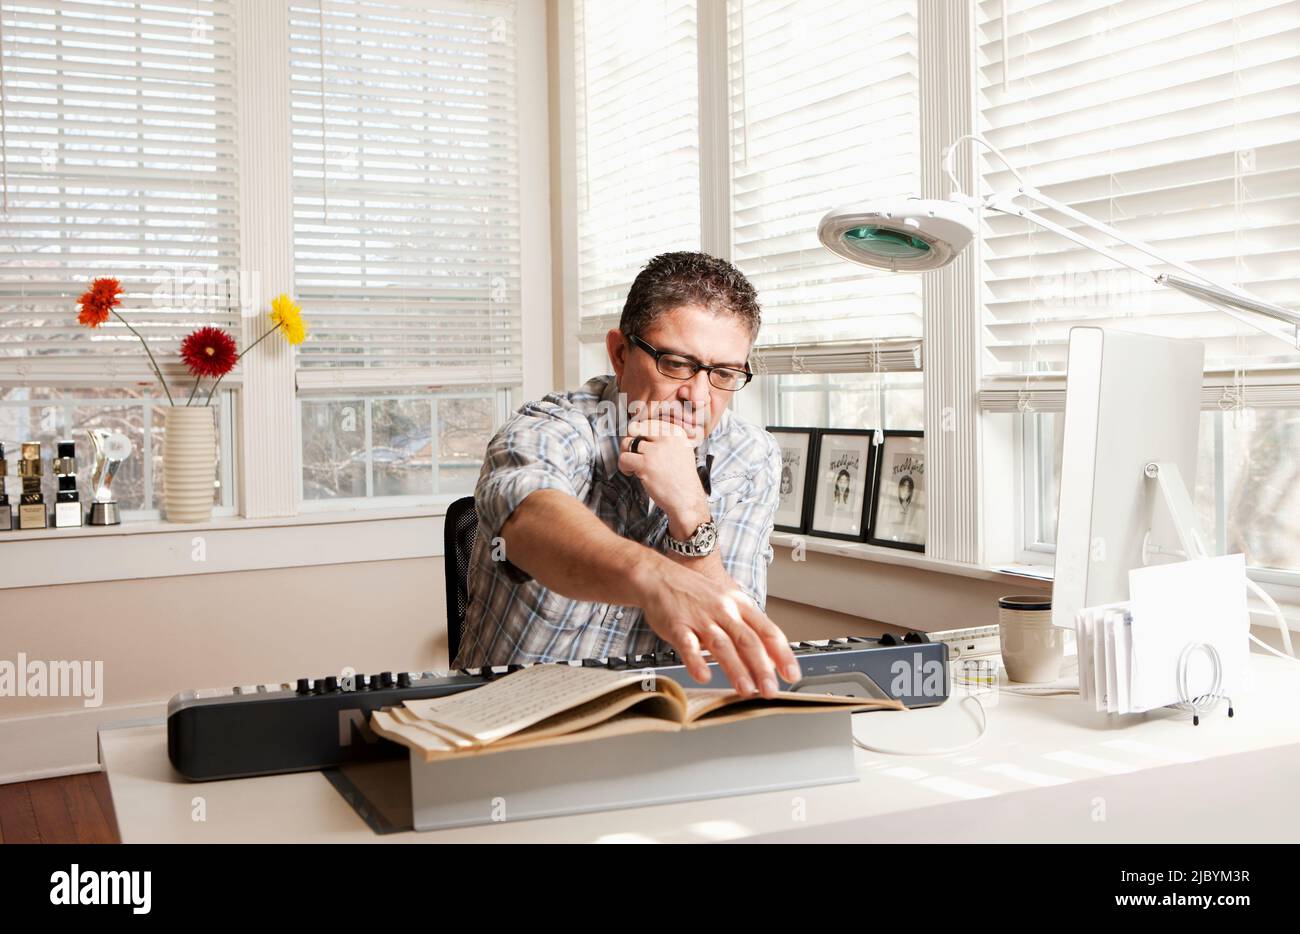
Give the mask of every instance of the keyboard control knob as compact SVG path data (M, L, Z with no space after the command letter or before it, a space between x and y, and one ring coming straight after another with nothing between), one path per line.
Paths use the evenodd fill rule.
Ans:
M309 679L305 678L301 678L297 680L297 685L296 689L298 694L302 695L311 694L311 687Z
M323 692L327 693L331 693L338 690L338 678L335 676L328 676L323 679Z
M393 687L394 682L392 672L384 672L379 676L381 685L385 689Z
M410 688L412 684L410 672L403 672L398 674L397 682L398 688Z
M358 673L353 676L353 680L352 682L354 691L363 691L367 689L367 680L365 674Z

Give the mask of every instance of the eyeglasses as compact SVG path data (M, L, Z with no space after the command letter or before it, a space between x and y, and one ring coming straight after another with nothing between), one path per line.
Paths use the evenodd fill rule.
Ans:
M629 341L635 346L643 350L655 359L658 372L667 377L680 380L692 379L701 370L706 371L711 385L721 390L734 392L744 387L752 378L752 372L729 367L704 364L680 354L658 350L640 338L634 335L628 335Z

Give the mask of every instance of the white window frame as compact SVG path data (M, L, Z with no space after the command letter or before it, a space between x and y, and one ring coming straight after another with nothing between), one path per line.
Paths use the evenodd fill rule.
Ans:
M930 477L930 523L926 556L890 553L889 563L976 569L1012 564L1051 565L1054 553L1052 546L1033 541L1037 527L1037 491L1023 478L1027 437L1019 418L1010 426L980 408L978 396L982 381L980 246L977 241L944 273L923 279L925 426ZM977 116L974 0L917 0L920 38L923 196L947 197L950 185L939 164L943 148L960 135L974 131ZM728 256L725 84L717 80L725 64L725 4L700 3L701 63L718 62L709 74L701 67L701 151L702 248ZM559 210L563 372L565 382L574 386L584 376L577 367L580 347L577 292L575 207L571 198L561 198ZM572 114L573 0L558 0L557 37L560 83L554 90L560 105L557 124L558 178L570 186L575 175ZM1300 606L1300 577L1264 571L1252 572L1279 600ZM776 388L766 385L756 400L746 400L743 411L772 425L777 421ZM976 162L972 151L958 158L957 172L967 190L974 190ZM860 547L867 560L885 560Z
M240 269L257 269L255 293L237 339L245 347L262 334L271 299L282 291L293 294L292 165L289 132L290 98L288 50L290 0L235 0L235 44L239 70L236 92L239 110L236 166L239 179ZM525 298L521 312L524 347L521 385L514 388L525 398L537 398L554 388L554 355L550 194L550 140L548 120L548 21L546 4L519 0L516 10L520 217L520 289ZM225 382L232 396L222 420L231 455L222 462L232 468L228 477L235 507L213 511L216 516L232 513L249 522L311 513L318 522L320 507L301 501L300 406L294 371L294 354L284 341L269 341L241 362L240 371ZM454 496L382 497L328 503L331 510L423 508L436 516ZM61 384L93 387L104 383L93 376L97 357L69 363L69 376ZM373 377L380 394L403 387L382 385L382 374ZM438 373L429 373L429 386L438 385ZM311 308L303 309L310 325ZM500 419L508 412L498 405Z

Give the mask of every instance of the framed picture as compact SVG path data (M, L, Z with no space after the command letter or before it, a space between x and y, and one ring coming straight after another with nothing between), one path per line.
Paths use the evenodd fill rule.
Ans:
M878 468L874 503L868 537L869 542L877 545L924 552L927 522L926 513L925 460L923 431L886 430L878 456Z
M767 430L777 441L781 454L781 467L778 506L776 511L774 528L779 531L802 533L807 532L809 478L812 472L811 465L815 456L817 435L816 429L809 428L770 426Z
M862 540L865 533L874 475L875 451L873 444L874 431L859 429L823 429L818 432L817 440L815 485L808 532L814 535L858 541Z

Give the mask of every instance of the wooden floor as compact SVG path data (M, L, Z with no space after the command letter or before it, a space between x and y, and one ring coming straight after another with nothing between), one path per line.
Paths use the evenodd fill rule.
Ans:
M21 783L0 784L0 843L119 843L120 839L105 775L101 771Z

